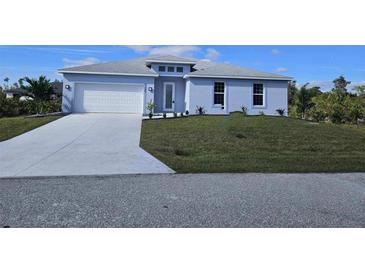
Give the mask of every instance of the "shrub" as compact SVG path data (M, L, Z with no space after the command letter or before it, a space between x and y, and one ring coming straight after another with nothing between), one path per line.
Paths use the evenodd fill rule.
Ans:
M314 120L318 122L320 121L324 121L325 120L327 116L325 112L323 110L316 107L314 107L310 109L309 114L310 118L313 120Z
M20 114L19 101L17 98L6 98L6 94L2 93L0 95L0 117L7 116L16 116Z
M295 118L299 118L297 119L301 118L301 115L299 111L298 112L298 107L295 105L291 105L289 106L288 107L288 113L289 117Z
M276 108L276 112L281 116L284 116L285 112L285 109L279 109L281 108L277 109Z
M154 104L152 100L150 100L147 105L146 108L149 112L150 113L152 114L154 110L155 106L156 108L156 104Z
M61 112L61 99L57 99L48 101L39 101L31 100L21 101L17 98L6 98L5 94L0 94L0 116L7 116L30 115L38 113L43 114L57 112Z
M41 104L42 108L42 112L40 113L49 113L60 112L61 110L61 99L53 99L55 100L46 101L42 101Z
M242 114L246 116L248 113L248 108L244 106L241 107L242 111Z
M32 100L28 100L24 101L20 101L20 114L25 115L35 114L37 113L37 109L36 102L35 102Z
M167 117L165 112L164 114L163 112L163 118L166 118Z
M196 106L196 113L200 115L206 114L204 113L206 112L203 106Z
M189 114L189 111L187 110L186 109L185 113L188 117Z
M151 111L149 114L149 119L152 119L153 115L153 113Z
M312 108L309 112L310 118L317 121L322 121L327 119L334 123L343 123L345 122L356 123L357 121L365 116L365 110L360 98L351 96L347 94L341 94L337 92L331 92L322 94L314 98L313 99L314 106Z
M331 122L336 123L341 123L345 122L345 110L341 104L337 103L333 104L332 106L328 117Z
M182 113L181 111L180 116L183 117L184 115L183 111Z
M365 109L361 102L358 98L348 97L344 100L344 104L346 111L346 113L345 118L347 122L353 123L357 123L359 119L360 119L364 118L365 114Z

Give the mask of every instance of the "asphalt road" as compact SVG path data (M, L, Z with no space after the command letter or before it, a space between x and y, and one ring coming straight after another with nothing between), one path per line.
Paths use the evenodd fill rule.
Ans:
M193 174L135 175L35 178L22 178L0 179L0 227L8 226L13 227L365 227L365 173L348 173L346 174Z

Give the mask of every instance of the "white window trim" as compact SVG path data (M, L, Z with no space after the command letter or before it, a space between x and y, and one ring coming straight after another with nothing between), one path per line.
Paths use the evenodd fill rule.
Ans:
M175 72L178 73L184 73L184 67L182 66L176 66L175 68ZM177 71L177 68L182 68L182 71L180 72Z
M175 111L175 82L164 82L163 85L163 111ZM166 99L166 95L165 88L166 90L166 85L167 85L170 84L173 86L172 103L172 108L170 109L166 109L165 107Z
M252 85L252 91L251 93L252 97L251 95L252 101L252 108L261 109L266 108L266 87L264 83L256 82L255 81ZM254 86L255 84L259 84L263 85L263 95L262 93L263 99L263 105L255 105L254 102Z
M226 81L218 80L214 80L213 83L213 99L212 97L213 101L213 108L220 108L220 110L223 106L225 110L226 108L226 96L227 88ZM224 83L224 94L223 92L224 98L224 103L223 105L219 104L215 104L214 101L215 89L214 91L215 83L218 83L216 82L220 83Z
M158 72L166 72L167 67L163 65L158 65ZM160 67L164 67L164 70L162 71L160 71Z

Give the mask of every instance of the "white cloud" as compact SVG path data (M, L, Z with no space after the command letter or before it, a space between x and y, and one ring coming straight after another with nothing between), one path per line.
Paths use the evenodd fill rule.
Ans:
M220 56L220 52L213 48L207 48L204 52L202 48L195 46L189 45L185 45L177 46L179 45L167 46L156 46L136 45L124 46L130 49L139 54L150 55L171 55L185 57L192 57L198 53L205 55L203 60L208 61L215 61Z
M152 48L151 46L143 45L129 45L131 46L126 46L126 47L131 49L137 53L144 53L149 52Z
M162 47L157 47L150 50L150 54L153 55L169 55L182 56L186 56L190 57L195 53L200 51L201 50L199 47L195 46L166 46Z
M322 91L331 91L332 87L333 89L334 87L333 81L325 80L313 80L315 81L310 81L308 87L320 87ZM351 92L355 86L360 85L365 85L365 81L362 82L350 82L352 83L347 86L347 91ZM304 84L302 84L298 86L302 86Z
M316 80L312 81L309 81L309 83L308 87L321 87L319 88L323 91L330 91L333 87L333 83L332 81L322 80ZM301 86L305 84L302 84L298 86Z
M97 54L106 53L110 53L110 50L96 49L75 48L64 48L49 46L37 47L39 46L23 46L25 47L20 47L25 50L38 51L49 52L59 54L64 54L83 55Z
M289 69L282 67L280 67L275 70L275 71L279 73L287 72L288 70Z
M80 59L72 59L64 58L63 61L66 67L80 66L94 64L99 62L100 61L96 58L92 57L86 57L88 58Z
M281 52L277 49L272 49L271 52L273 55L279 55Z
M126 46L126 47L131 49L137 53L141 54L156 55L171 55L180 56L191 57L196 53L202 50L201 49L201 48L197 46L190 46L186 45L178 46L160 46L162 47L154 46L145 46L140 45L136 46Z
M212 60L212 61L218 59L218 58L220 55L219 51L215 50L217 49L211 48L207 48L206 50L205 59Z

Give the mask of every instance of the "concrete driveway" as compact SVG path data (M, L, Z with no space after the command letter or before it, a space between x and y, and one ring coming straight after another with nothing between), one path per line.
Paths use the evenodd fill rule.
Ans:
M0 143L0 177L27 176L86 175L125 174L158 173L173 173L171 169L139 147L142 116L133 114L72 114L16 137Z

